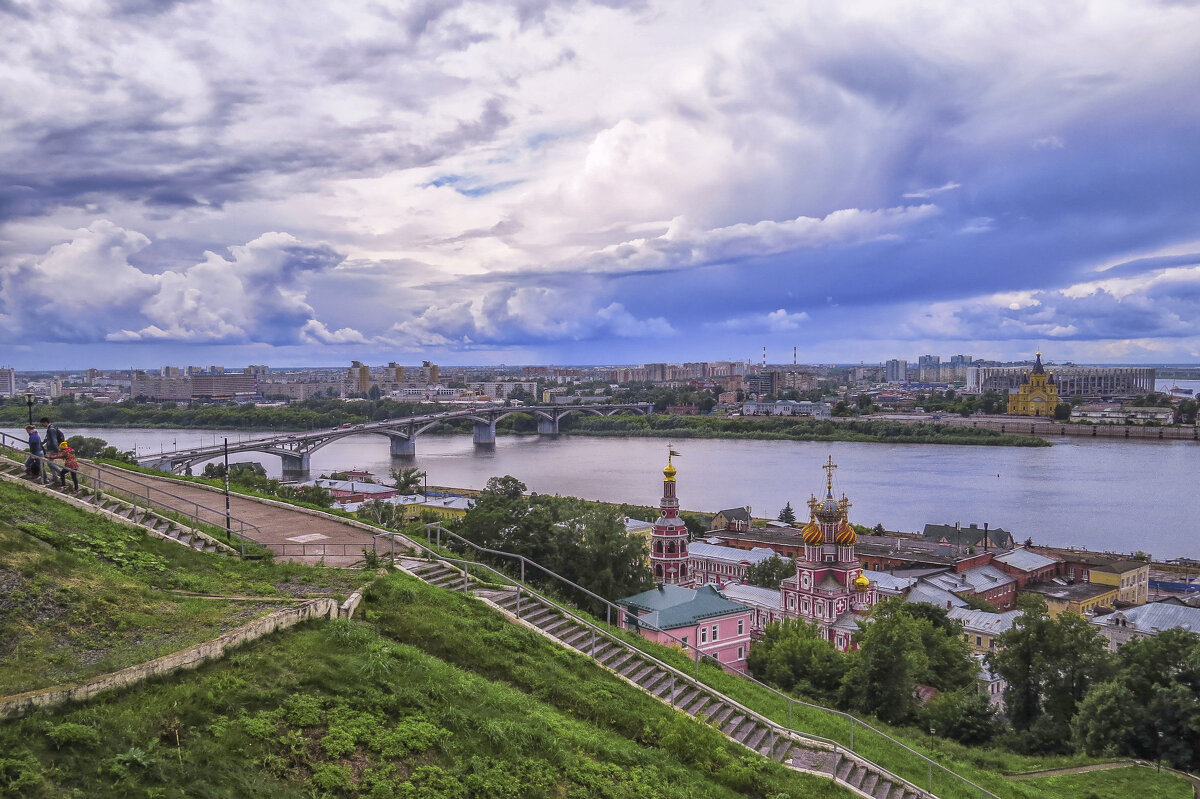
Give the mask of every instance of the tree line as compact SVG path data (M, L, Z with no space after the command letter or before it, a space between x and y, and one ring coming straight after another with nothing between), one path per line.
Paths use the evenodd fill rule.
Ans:
M1019 601L1021 612L1011 629L996 637L996 649L985 656L987 666L1006 682L1004 711L999 713L975 687L980 665L971 655L960 625L937 606L894 599L880 602L854 637L858 649L839 653L814 626L796 618L770 624L750 650L748 664L753 675L786 691L848 710L869 713L889 723L915 726L970 745L994 743L1023 754L1084 752L1091 756L1132 757L1154 760L1185 770L1200 768L1200 636L1176 628L1128 642L1112 654L1102 633L1084 617L1067 611L1052 618L1040 597L1025 595ZM922 704L918 687L936 688L937 694Z

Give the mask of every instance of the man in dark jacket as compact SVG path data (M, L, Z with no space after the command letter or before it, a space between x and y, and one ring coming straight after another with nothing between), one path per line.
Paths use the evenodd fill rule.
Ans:
M52 424L48 417L43 417L38 421L44 429L42 436L42 444L46 453L57 454L60 450L61 446L66 440L64 435L56 425ZM51 483L56 479L60 479L64 477L60 468L48 461L43 461L43 477L46 483Z
M32 425L26 425L26 430L28 442L28 448L30 453L25 462L26 476L32 480L41 479L43 483L48 482L44 472L43 465L44 447L36 428Z

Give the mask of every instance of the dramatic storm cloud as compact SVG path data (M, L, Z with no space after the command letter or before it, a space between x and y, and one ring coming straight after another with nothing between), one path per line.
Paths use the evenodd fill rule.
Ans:
M1194 85L1200 70L1200 5L1180 2L928 3L555 2L283 3L9 0L0 14L0 347L19 368L200 362L335 363L347 358L383 360L614 362L750 357L766 345L777 358L796 344L807 360L868 360L963 351L986 357L1024 356L1035 349L1081 361L1186 361L1200 359L1200 109Z

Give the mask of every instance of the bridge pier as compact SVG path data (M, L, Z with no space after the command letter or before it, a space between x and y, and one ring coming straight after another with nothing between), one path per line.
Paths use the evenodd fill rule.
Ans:
M411 458L415 456L415 437L410 437L406 438L398 436L389 436L391 457Z
M538 430L539 436L559 436L559 418L550 419L539 416L538 421Z
M473 442L476 446L483 447L494 447L496 434L495 421L489 423L485 422L476 422L474 426Z
M297 454L285 454L281 455L282 463L282 472L285 477L300 476L308 475L310 464L310 456L307 452Z

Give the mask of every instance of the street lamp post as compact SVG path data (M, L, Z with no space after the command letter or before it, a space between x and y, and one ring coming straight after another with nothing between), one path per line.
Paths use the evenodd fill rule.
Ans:
M25 396L27 404L28 414L28 424L33 425L33 418L34 394L31 392L26 392Z

